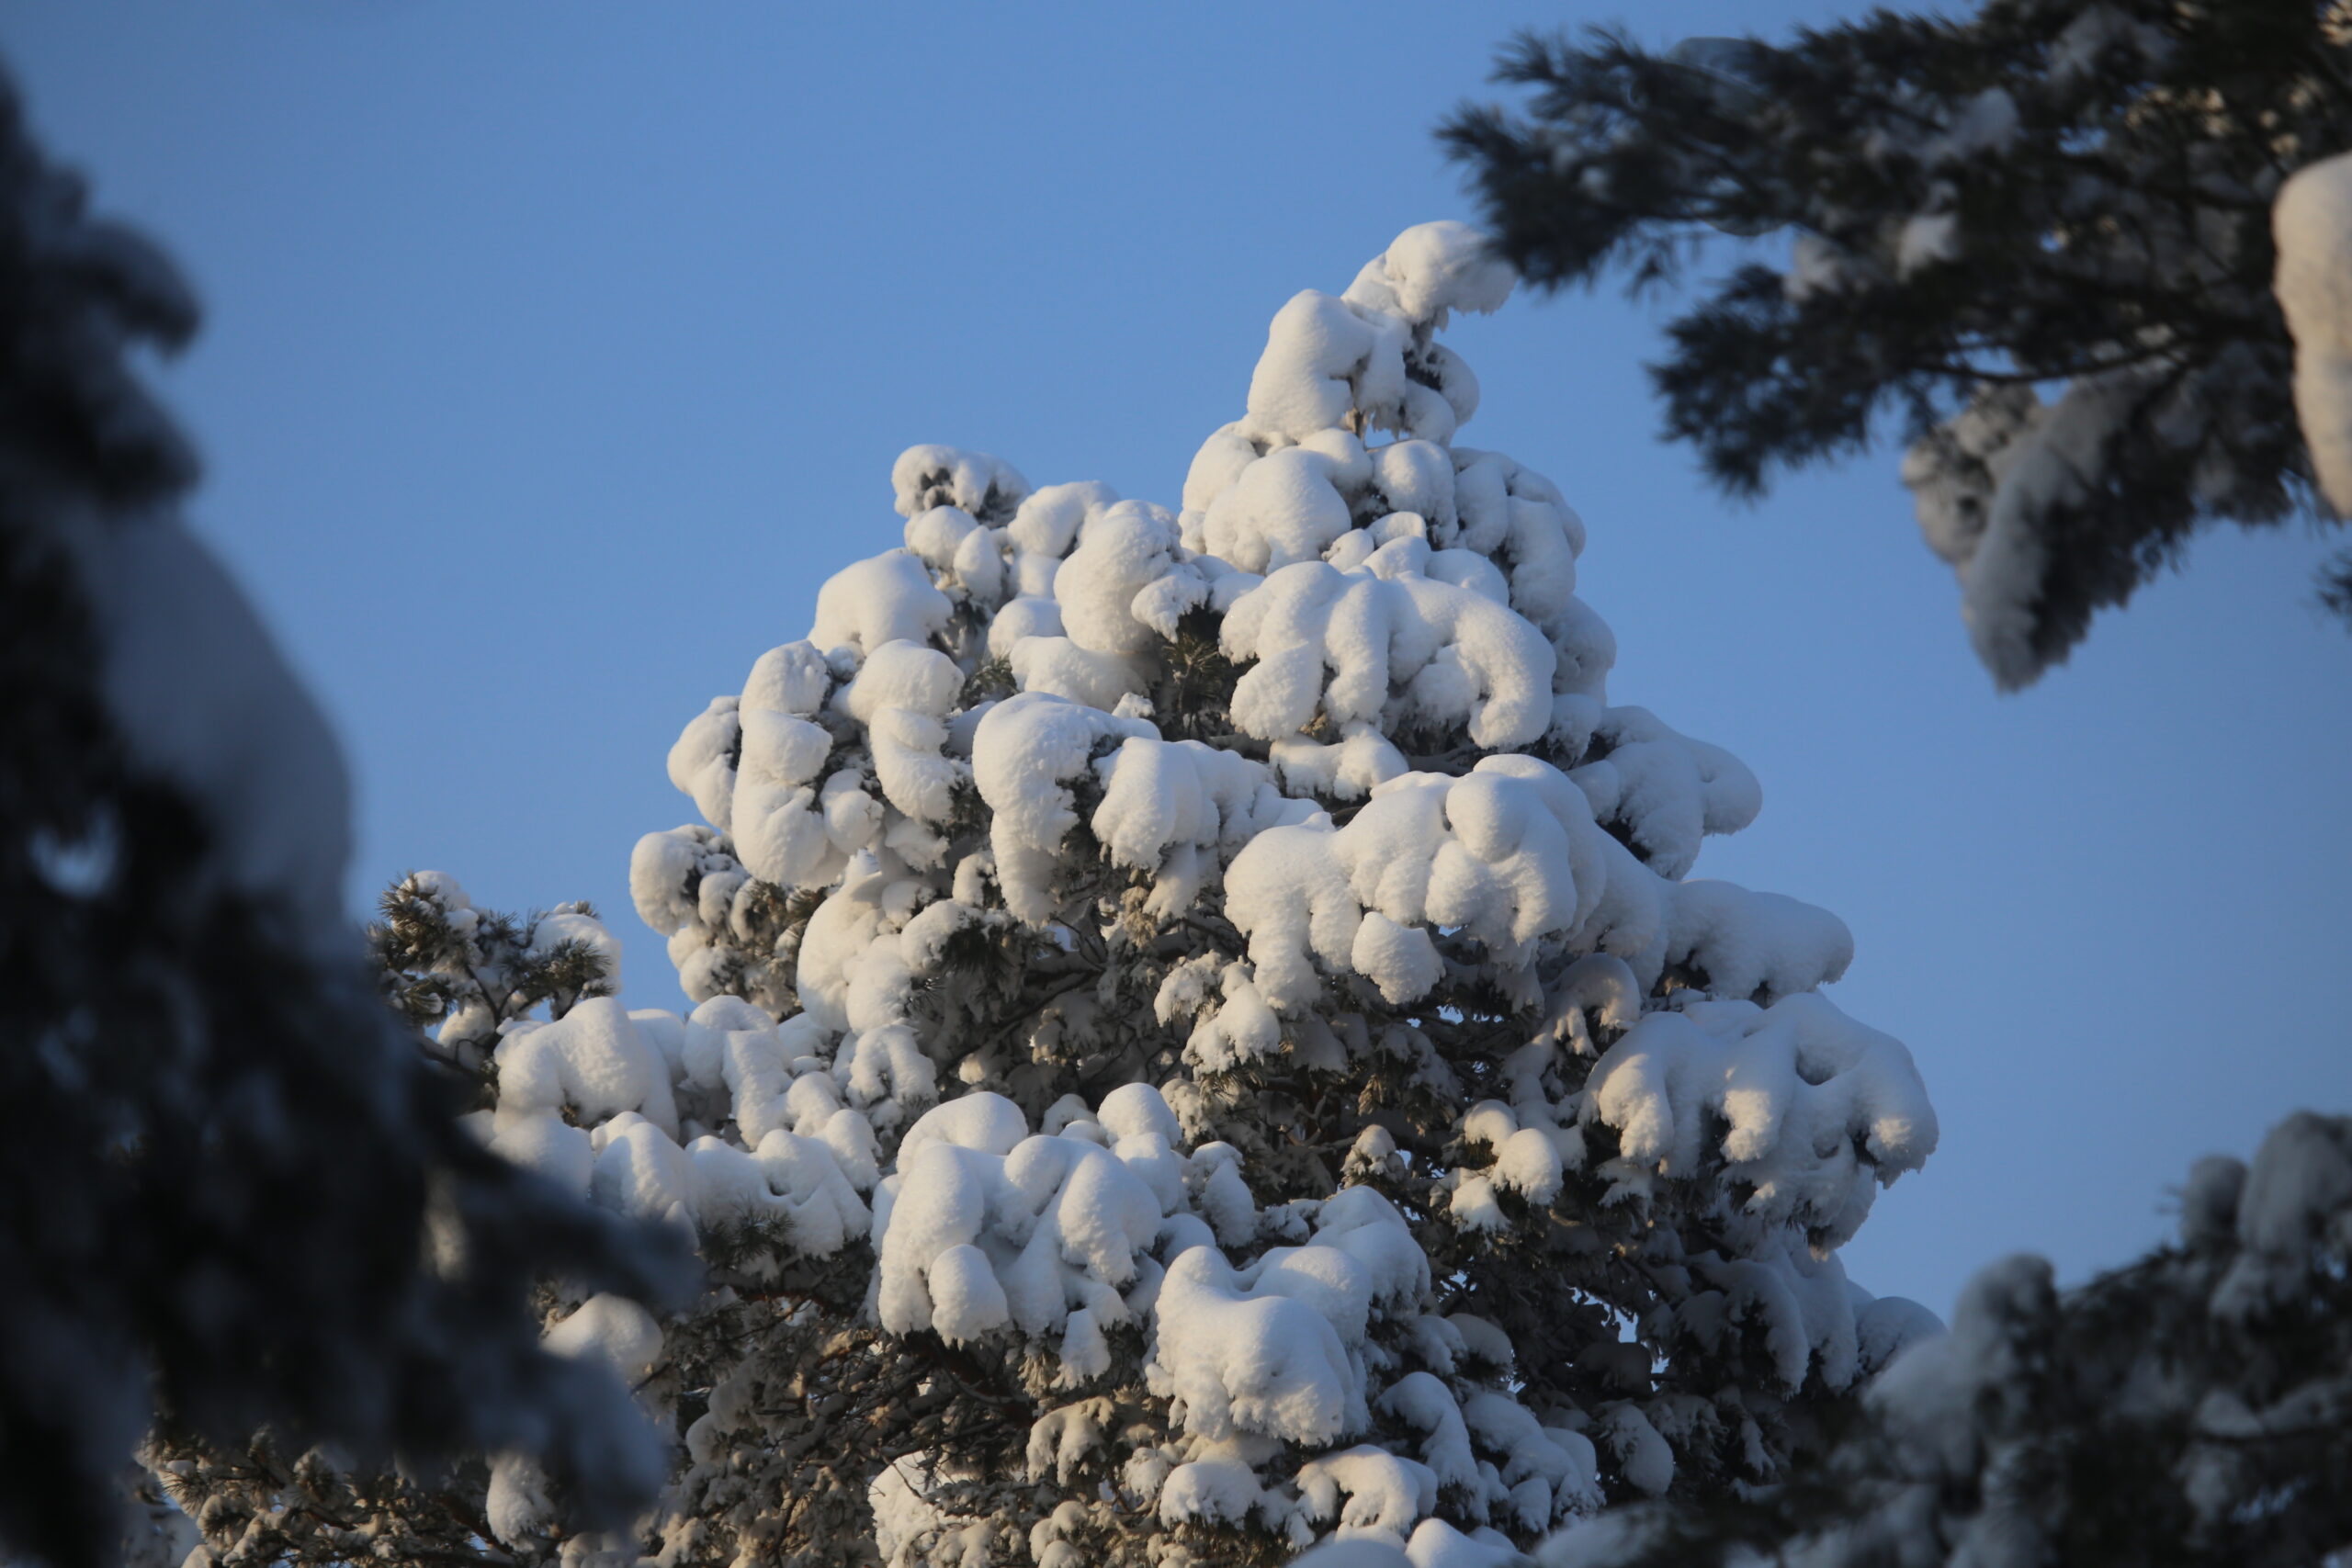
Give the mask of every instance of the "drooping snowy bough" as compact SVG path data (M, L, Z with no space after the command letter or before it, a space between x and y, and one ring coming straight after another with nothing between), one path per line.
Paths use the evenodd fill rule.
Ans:
M1584 526L1550 482L1509 457L1455 444L1478 385L1438 335L1454 311L1498 309L1514 281L1465 227L1409 229L1340 296L1302 292L1277 313L1241 416L1200 447L1177 512L1083 482L1035 488L994 457L919 446L893 471L903 542L827 581L808 636L775 649L684 730L668 767L703 819L639 844L632 889L699 1006L685 1020L599 998L503 1034L483 1133L500 1151L612 1206L692 1230L715 1272L705 1309L665 1324L593 1300L553 1332L626 1365L682 1445L675 1486L639 1547L670 1564L851 1560L1044 1564L1277 1562L1328 1536L1383 1537L1429 1564L1488 1562L1619 1498L1712 1493L1779 1474L1812 1420L1932 1318L1851 1285L1836 1258L1883 1186L1928 1157L1936 1122L1907 1052L1821 997L1852 952L1836 918L1787 898L1689 877L1704 837L1746 827L1760 794L1737 760L1607 695L1614 639L1575 592ZM491 1479L487 1525L511 1551L551 1550L554 1514L523 1466Z
M1500 250L1543 288L1674 276L1709 238L1737 238L1742 250L1669 324L1655 376L1668 429L1730 493L1755 495L1792 470L1859 452L1897 427L1908 440L1900 468L1924 542L1953 570L1969 642L2000 688L2032 685L2211 528L2352 520L2352 35L2341 6L2301 0L1987 0L1973 6L1877 7L1770 44L1758 38L1688 38L1654 52L1620 32L1516 36L1496 61L1512 102L1464 106L1440 132L1477 188ZM2352 549L2339 548L2316 572L2322 604L2352 618Z

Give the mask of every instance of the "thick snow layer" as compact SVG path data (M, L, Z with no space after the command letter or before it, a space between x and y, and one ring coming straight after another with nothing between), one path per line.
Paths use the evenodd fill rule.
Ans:
M1250 1431L1303 1444L1324 1443L1364 1425L1362 1383L1338 1332L1325 1314L1275 1289L1254 1293L1216 1249L1198 1246L1170 1263L1158 1298L1150 1387L1176 1401L1187 1429L1213 1438Z
M1020 919L1041 922L1054 911L1053 891L1064 839L1080 819L1069 784L1088 769L1098 744L1112 738L1158 739L1151 726L1046 693L1025 692L991 708L979 724L973 744L975 782L991 812L991 839L996 872L1008 908Z
M1121 1292L1140 1278L1139 1260L1159 1234L1165 1208L1148 1173L1170 1153L1157 1128L1165 1124L1142 1109L1110 1110L1111 1118L1129 1129L1114 1149L1073 1135L1026 1135L1026 1121L1001 1097L978 1093L933 1111L910 1131L876 1214L876 1312L885 1328L902 1333L930 1328L955 1343L1008 1327L1032 1338L1059 1336L1064 1359L1078 1359L1086 1376L1103 1369L1099 1331L1132 1320Z
M2296 345L2294 393L2298 417L2322 493L2339 514L2352 514L2352 154L2341 154L2305 165L2282 185L2273 206L2272 224L2278 254L2275 290Z
M1193 602L1205 597L1205 582L1197 572L1178 565L1181 532L1176 516L1160 507L1132 501L1117 502L1085 522L1077 547L1054 572L1053 592L1070 641L1092 652L1118 655L1143 654L1154 649L1164 633L1165 615L1139 618L1135 606L1145 592L1172 580L1197 583L1202 592Z
M2305 1290L2315 1253L2326 1243L2341 1253L2352 1249L2352 1122L2305 1112L2291 1115L2267 1134L2243 1180L2236 1207L2235 1228L2243 1249L2213 1293L2213 1310L2222 1316L2245 1318Z
M1376 409L1392 413L1403 396L1406 381L1403 360L1407 323L1376 310L1352 309L1345 300L1311 289L1296 294L1275 316L1250 387L1245 428L1256 438L1298 441L1340 426L1352 411Z
M1602 1503L1594 1446L1582 1433L1544 1427L1532 1413L1499 1391L1482 1388L1463 1402L1466 1427L1482 1444L1505 1457L1499 1476L1521 1527L1531 1530L1545 1528L1561 1518L1597 1510Z
M891 477L898 512L909 520L939 506L953 506L982 521L1000 522L1029 495L1029 485L1014 468L993 456L935 445L908 447L894 462Z
M1840 978L1853 957L1853 942L1848 928L1832 913L1781 895L1753 892L1726 882L1702 881L1674 883L1669 889L1666 962L1690 967L1717 997L1770 999L1813 990Z
M679 1129L668 1069L657 1046L646 1041L619 1000L607 997L583 1000L559 1021L521 1026L510 1032L496 1050L501 1113L571 1110L586 1121L601 1121L624 1111L638 1111L673 1138Z
M1321 561L1275 562L1272 576L1237 600L1224 620L1223 645L1230 657L1256 661L1235 688L1234 719L1245 733L1273 741L1294 735L1319 717L1337 727L1358 722L1461 729L1480 747L1507 748L1537 740L1551 725L1555 653L1533 625L1483 592L1444 579L1446 551L1433 554L1419 537L1402 534L1346 571Z
M1502 305L1516 280L1508 266L1488 255L1483 236L1459 223L1441 222L1410 229L1363 270L1341 299L1309 289L1295 297L1275 317L1250 389L1243 431L1259 441L1300 441L1353 422L1356 434L1370 426L1440 441L1446 441L1476 407L1476 383L1450 352L1430 343L1429 333L1442 328L1453 309L1489 312Z
M1760 786L1746 766L1719 748L1677 734L1643 708L1623 707L1605 711L1593 731L1609 747L1606 756L1571 771L1570 776L1585 793L1597 820L1622 826L1633 845L1662 877L1678 880L1687 874L1699 854L1702 835L1735 833L1752 822L1762 806Z
M1418 1371L1408 1373L1386 1391L1380 1402L1382 1412L1398 1418L1421 1435L1418 1451L1423 1462L1439 1485L1476 1489L1482 1482L1469 1435L1453 1390L1429 1371Z
M1308 1444L1360 1430L1368 1420L1362 1363L1350 1352L1362 1342L1374 1311L1413 1300L1428 1286L1428 1262L1399 1213L1370 1189L1353 1187L1324 1204L1317 1233L1306 1246L1270 1248L1256 1263L1238 1270L1211 1246L1191 1247L1170 1260L1155 1305L1155 1335L1147 1372L1152 1388L1177 1400L1186 1429L1214 1439L1245 1432Z
M1442 1520L1430 1517L1417 1527L1407 1545L1407 1557L1413 1568L1512 1568L1527 1560L1505 1535L1483 1526L1465 1535Z
M1102 785L1101 803L1089 821L1091 831L1112 863L1155 874L1149 909L1167 918L1180 917L1236 854L1265 829L1306 818L1313 808L1282 795L1266 768L1246 758L1194 741L1170 742L1134 734L1093 765Z
M1620 1153L1600 1167L1621 1197L1649 1192L1654 1178L1684 1179L1718 1164L1728 1180L1750 1191L1741 1210L1761 1221L1798 1224L1835 1247L1849 1237L1866 1216L1877 1187L1924 1163L1939 1137L1936 1120L1908 1052L1899 1042L1849 1020L1818 994L1799 994L1763 1008L1744 1000L1696 1002L1681 1011L1648 1013L1602 1055L1584 1091L1582 1119L1616 1131Z
M1295 1476L1303 1514L1315 1524L1333 1523L1335 1539L1370 1538L1401 1544L1414 1526L1435 1507L1438 1480L1430 1467L1372 1446L1362 1445L1309 1461Z
M1537 939L1578 929L1599 908L1606 880L1606 837L1597 829L1584 797L1550 766L1523 757L1485 759L1467 776L1407 773L1383 782L1344 827L1334 829L1326 818L1260 833L1236 856L1227 876L1227 913L1250 942L1258 987L1275 1007L1306 1007L1318 992L1314 958L1332 969L1361 974L1394 1003L1416 1000L1442 978L1442 965L1427 928L1448 929L1480 942L1497 964L1516 970L1528 961Z
M575 1358L602 1359L627 1383L632 1386L643 1381L661 1356L663 1343L661 1329L650 1313L637 1303L607 1293L591 1297L545 1333L545 1344L555 1353Z
M828 580L819 591L816 620L808 638L819 649L848 648L862 653L889 642L903 640L923 641L944 626L953 605L933 585L919 557L902 548L856 562Z
M544 1472L528 1457L508 1451L492 1459L484 1505L484 1518L491 1535L503 1543L522 1549L538 1544L561 1517Z
M1502 308L1518 281L1512 268L1490 254L1485 234L1459 221L1442 220L1417 225L1403 231L1382 255L1366 265L1345 296L1351 302L1404 317L1411 322L1442 328L1451 310L1489 314Z
M2055 403L2044 404L2031 387L2012 386L1984 391L1969 407L1908 449L1902 467L1926 542L1953 566L1962 585L1962 615L1980 658L2005 689L2019 688L2038 677L2050 656L2036 646L2051 556L2044 532L2065 526L2068 509L2085 501L2124 421L2148 400L2156 372L2128 368L2074 379Z

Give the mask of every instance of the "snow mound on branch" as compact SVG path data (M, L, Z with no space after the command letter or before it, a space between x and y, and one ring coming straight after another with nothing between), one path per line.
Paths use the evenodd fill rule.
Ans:
M2272 223L2278 254L2275 290L2295 344L2294 398L2299 421L2324 497L2337 514L2352 514L2352 154L2341 154L2305 165L2282 184L2273 206Z
M1647 1013L1602 1056L1587 1082L1581 1121L1614 1130L1620 1152L1598 1168L1612 1180L1612 1201L1650 1194L1657 1178L1682 1179L1719 1162L1726 1179L1750 1190L1741 1213L1771 1224L1795 1224L1834 1247L1849 1239L1866 1216L1877 1188L1922 1165L1936 1145L1939 1129L1906 1049L1898 1042L1849 1020L1825 998L1810 993L1787 997L1768 1008L1734 1000L1694 1002L1681 1011Z
M1367 1444L1313 1460L1298 1471L1299 1513L1313 1524L1337 1523L1336 1535L1342 1539L1400 1540L1436 1506L1437 1479L1427 1466Z
M893 464L891 479L899 513L910 520L933 508L951 505L976 518L996 523L1021 504L1030 492L1028 482L1015 469L994 456L927 444L908 448Z
M1596 821L1623 829L1626 840L1661 876L1674 881L1686 875L1697 859L1702 836L1736 832L1752 823L1761 807L1761 787L1748 769L1722 749L1679 735L1643 708L1621 707L1606 710L1593 728L1594 737L1607 746L1606 754L1572 771L1570 776L1586 795Z
M919 556L900 549L858 562L835 574L820 589L816 621L809 640L821 649L845 648L860 654L887 642L924 639L944 626L953 607L945 595L933 587Z
M706 1004L689 1020L652 1009L629 1014L609 998L584 1000L555 1022L514 1026L497 1051L499 1101L483 1130L493 1150L569 1189L626 1213L705 1229L771 1222L802 1252L825 1257L867 1234L867 1209L859 1193L876 1181L876 1142L870 1123L843 1106L826 1063L806 1053L812 1032L797 1019L780 1028L759 1010L729 998ZM733 1132L732 1140L695 1132L707 1122L679 1111L681 1102Z
M1090 820L1091 829L1111 863L1154 874L1148 909L1165 918L1178 918L1238 852L1267 829L1313 815L1307 804L1283 797L1266 766L1193 739L1170 743L1149 736L1128 736L1116 750L1094 762L1101 784L1101 803Z
M645 1042L618 999L608 997L582 1000L560 1021L513 1028L496 1050L501 1111L520 1113L573 1111L590 1120L602 1120L623 1111L639 1111L674 1137L678 1125L667 1069L658 1050Z
M1844 922L1827 911L1780 895L1754 892L1725 882L1702 880L1673 884L1669 893L1665 961L1690 968L1713 994L1726 998L1771 999L1808 991L1841 978L1853 955L1853 940Z
M639 1303L612 1294L598 1294L590 1298L546 1332L543 1342L555 1353L580 1359L594 1358L605 1361L626 1384L634 1386L644 1380L662 1354L662 1334L651 1314Z
M1448 312L1456 309L1487 315L1502 309L1518 281L1509 264L1493 255L1483 232L1459 221L1439 220L1406 229L1381 256L1366 264L1345 296L1350 302L1442 329Z
M1003 1155L936 1138L923 1143L882 1186L877 1215L876 1309L884 1327L899 1334L930 1327L953 1343L1009 1326L1030 1337L1061 1335L1065 1371L1075 1382L1103 1370L1108 1359L1098 1357L1100 1330L1131 1322L1134 1314L1121 1292L1137 1280L1140 1258L1158 1235L1163 1216L1160 1200L1118 1155L1081 1137L1027 1136ZM1148 1160L1167 1151L1157 1144L1135 1156Z
M1025 692L990 708L978 724L974 741L975 777L981 797L991 809L990 842L1007 908L1018 919L1040 922L1055 908L1052 894L1063 840L1080 820L1070 783L1088 772L1099 744L1133 738L1156 740L1156 732L1145 721L1119 716L1064 697L1040 692Z
M1446 442L1476 408L1476 382L1455 355L1430 342L1454 308L1489 313L1504 303L1516 279L1507 265L1487 254L1483 236L1459 223L1431 223L1406 231L1383 256L1369 264L1342 298L1305 290L1278 311L1250 384L1247 416L1238 430L1251 439L1305 443L1353 421L1358 434L1368 426L1438 442Z
M2352 1121L2303 1111L2290 1116L2267 1134L2251 1166L2238 1183L2234 1228L2243 1250L2214 1291L2211 1307L2218 1316L2248 1318L2307 1288L2314 1253L2331 1247L2338 1256L2352 1251Z
M1909 448L1901 468L1926 542L1952 566L1962 586L1962 615L1974 649L2004 691L2030 684L2075 637L2046 613L2054 595L2051 562L2066 555L2048 543L2092 499L2094 479L2109 468L2109 453L2128 422L2164 384L2163 372L2140 367L2074 378L2056 402L2045 404L2032 386L2008 385L1983 389L1965 409Z
M1551 724L1554 651L1532 625L1487 594L1435 574L1451 568L1417 536L1401 534L1345 571L1319 559L1280 566L1262 584L1238 597L1224 621L1223 644L1230 657L1256 661L1237 685L1232 709L1244 734L1276 740L1304 729L1319 716L1337 726L1394 720L1436 726L1462 725L1475 744L1495 747L1522 745L1539 739Z
M1270 1248L1256 1263L1238 1269L1211 1246L1188 1247L1170 1261L1159 1291L1152 1353L1145 1371L1152 1390L1175 1399L1187 1430L1214 1439L1247 1433L1302 1443L1321 1442L1361 1430L1368 1421L1363 1365L1351 1352L1361 1346L1375 1308L1411 1303L1429 1286L1429 1264L1399 1213L1370 1189L1353 1188L1329 1201L1307 1246Z
M1393 1004L1418 999L1441 979L1443 968L1429 928L1448 929L1480 942L1498 967L1523 969L1538 938L1577 930L1597 908L1608 876L1604 841L1580 793L1546 763L1516 757L1485 759L1466 776L1408 773L1384 782L1344 827L1334 828L1327 817L1260 833L1236 858L1227 876L1227 914L1248 940L1259 987L1274 1006L1287 1010L1306 1006L1320 991L1314 958L1334 971L1363 975Z

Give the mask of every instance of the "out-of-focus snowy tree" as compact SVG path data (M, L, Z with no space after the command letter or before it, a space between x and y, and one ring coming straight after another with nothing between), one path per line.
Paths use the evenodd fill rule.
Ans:
M1302 292L1277 313L1238 420L1208 436L1174 511L1082 482L1035 488L994 457L919 446L893 470L901 543L825 582L809 635L775 649L684 729L668 768L702 818L638 845L631 886L697 1006L684 1018L589 994L545 1019L419 986L447 1042L490 1043L486 1143L571 1192L695 1236L713 1287L695 1309L658 1320L605 1295L551 1294L549 1341L620 1367L678 1444L672 1490L628 1531L568 1532L534 1466L510 1456L382 1506L480 1523L480 1551L569 1562L1222 1564L1282 1562L1325 1539L1431 1568L1492 1563L1620 1499L1719 1497L1784 1476L1863 1381L1934 1319L1848 1282L1837 1255L1884 1184L1927 1159L1936 1122L1907 1053L1823 997L1852 953L1843 924L1795 900L1690 876L1704 836L1746 827L1761 797L1735 758L1608 695L1613 638L1575 592L1584 526L1551 483L1509 457L1455 444L1477 383L1439 335L1454 311L1498 309L1513 284L1474 231L1442 222L1408 230L1340 295ZM418 877L417 955L492 928L445 877ZM580 913L553 937L603 949Z
M187 342L198 311L171 264L136 234L89 215L81 181L48 162L29 136L13 86L0 79L0 1540L12 1556L73 1568L162 1551L171 1512L142 1480L129 1518L117 1504L141 1430L160 1417L169 1428L229 1435L270 1426L284 1442L411 1461L485 1449L531 1451L593 1514L620 1510L660 1481L660 1451L608 1375L538 1344L535 1281L556 1272L639 1293L658 1284L663 1249L485 1151L457 1119L463 1103L379 998L338 900L348 832L345 764L319 713L226 573L177 515L196 469L188 446L138 379L134 355Z
M2301 1112L2272 1130L2251 1164L2222 1156L2198 1162L2181 1191L2178 1242L2073 1290L2057 1291L2046 1260L2017 1256L1981 1271L1962 1295L1951 1333L1906 1350L1873 1382L1829 1458L1787 1486L1709 1509L1635 1508L1566 1531L1540 1553L1548 1568L1713 1568L1716 1565L1863 1568L1894 1565L2238 1568L2238 1564L2337 1562L2352 1538L2352 1120Z
M150 1483L200 1529L211 1568L253 1564L337 1564L360 1557L403 1562L461 1562L475 1558L491 1531L493 1464L527 1482L538 1506L573 1529L597 1521L599 1509L569 1507L570 1490L525 1450L490 1458L479 1451L450 1454L451 1463L423 1467L379 1453L360 1463L331 1448L303 1448L271 1427L225 1442L167 1422L141 1450ZM448 1080L453 1100L469 1112L495 1100L492 1054L502 1035L533 1021L560 1021L581 1002L613 993L621 951L585 905L561 905L549 914L521 917L478 908L453 877L427 871L405 877L381 896L379 920L367 932L383 990L420 1032L415 1043ZM595 1289L594 1280L548 1278L535 1283L533 1327L566 1316ZM628 1330L650 1321L640 1305L605 1294L586 1323L610 1320ZM549 1347L571 1359L611 1360L577 1324L568 1335L548 1336ZM616 1365L621 1381L634 1384L641 1369ZM606 1523L627 1516L627 1505L602 1512ZM649 1474L662 1475L657 1446Z
M1736 495L1760 492L1778 470L1849 454L1897 422L1910 444L1902 467L1926 540L1959 574L1963 618L1978 655L2004 689L2029 685L2082 639L2096 610L2121 604L2204 528L2352 513L2352 174L2328 160L2352 146L2352 13L2338 0L1991 0L1971 17L1874 13L1770 47L1754 40L1693 39L1657 54L1608 32L1575 41L1524 35L1503 55L1498 76L1527 91L1513 107L1466 107L1442 131L1480 189L1500 253L1546 288L1625 275L1636 290L1674 280L1713 234L1770 243L1670 324L1671 353L1654 370L1671 436L1696 444L1709 475ZM2322 599L2352 616L2352 552L2323 571Z

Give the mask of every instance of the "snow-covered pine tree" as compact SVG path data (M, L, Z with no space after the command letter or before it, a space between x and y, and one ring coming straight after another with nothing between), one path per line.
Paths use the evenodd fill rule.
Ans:
M530 1294L539 1275L563 1270L638 1292L659 1289L669 1261L645 1235L525 1179L463 1133L456 1102L377 997L339 901L349 834L346 775L334 736L240 591L179 515L197 468L189 446L141 382L139 355L185 344L198 322L195 301L171 262L141 237L89 211L84 183L44 155L0 73L0 1545L9 1558L72 1568L110 1562L125 1542L144 1561L166 1545L165 1509L114 1506L142 1427L161 1416L176 1428L241 1435L266 1422L288 1443L332 1441L346 1453L412 1460L506 1443L535 1451L608 1514L661 1480L660 1456L608 1380L542 1351Z
M808 637L776 648L684 731L668 765L705 819L639 843L632 890L698 1004L686 1019L600 997L503 1027L481 1130L493 1147L574 1191L693 1234L711 1269L711 1294L668 1321L559 1288L550 1340L622 1367L682 1445L673 1486L636 1539L573 1534L529 1464L503 1457L438 1503L519 1558L711 1568L745 1562L1272 1563L1333 1535L1408 1545L1420 1568L1488 1563L1621 1498L1713 1496L1781 1474L1826 1412L1933 1318L1849 1283L1836 1257L1883 1185L1928 1157L1936 1123L1907 1053L1820 995L1851 953L1845 927L1821 909L1689 875L1703 836L1746 826L1759 792L1736 760L1606 695L1613 640L1574 592L1583 525L1546 479L1453 439L1478 400L1470 368L1436 338L1453 312L1499 308L1513 280L1461 224L1409 229L1340 296L1302 292L1276 315L1241 417L1200 448L1177 513L1082 482L1036 490L992 457L922 446L893 471L905 542L828 581ZM449 920L454 884L420 879Z
M1689 877L1704 835L1747 826L1758 786L1735 758L1606 694L1614 639L1574 592L1584 526L1551 483L1507 457L1454 445L1479 396L1470 367L1437 338L1453 312L1496 310L1514 281L1467 227L1440 222L1408 230L1340 296L1301 292L1275 316L1240 419L1208 436L1174 512L1080 482L1035 490L993 457L919 446L893 469L904 543L828 581L808 637L775 649L684 731L668 767L705 819L639 844L632 887L700 1008L684 1022L637 1015L647 1103L565 1100L585 1130L558 1134L556 1085L591 1079L586 1035L531 1032L502 1047L501 1142L560 1138L607 1201L695 1225L728 1284L723 1307L675 1332L666 1359L689 1460L659 1539L675 1560L845 1556L871 1498L884 1551L905 1561L1266 1562L1332 1531L1389 1535L1427 1562L1483 1561L1613 1498L1716 1493L1777 1474L1831 1402L1932 1318L1851 1286L1835 1257L1883 1185L1928 1157L1936 1123L1907 1053L1823 998L1852 951L1841 922L1795 900Z
M2019 1254L1982 1269L1962 1294L1951 1333L1909 1348L1866 1392L1860 1415L1796 1483L1710 1509L1645 1506L1569 1529L1540 1553L1547 1568L1718 1568L2068 1564L2068 1568L2233 1568L2251 1563L2340 1563L2352 1542L2352 1118L2297 1112L2269 1132L2251 1164L2219 1156L2198 1161L2180 1190L2177 1242L2070 1290L2057 1290L2047 1260Z
M2207 527L2318 517L2313 472L2339 452L2330 486L2339 517L2352 508L2352 402L2299 397L2295 349L2317 329L2323 355L2340 365L2352 320L2315 273L2293 341L2276 297L2272 205L2290 174L2352 146L2352 17L2336 0L1986 0L1971 14L1909 14L1894 8L1797 34L1785 44L1699 38L1655 54L1620 35L1519 38L1497 73L1526 92L1513 106L1464 109L1442 131L1478 185L1501 253L1546 288L1623 275L1638 289L1676 276L1708 235L1777 236L1670 323L1671 351L1654 370L1670 435L1695 444L1710 475L1734 493L1755 494L1780 470L1858 452L1894 418L1912 442L1902 467L1926 541L1960 576L1962 614L1978 656L2004 689L2030 684ZM2340 276L2352 226L2307 209L2326 266ZM2352 616L2352 550L2323 571L2322 598Z

